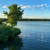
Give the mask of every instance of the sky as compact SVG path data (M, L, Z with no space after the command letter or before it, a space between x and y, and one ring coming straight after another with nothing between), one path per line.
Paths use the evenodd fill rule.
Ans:
M9 5L16 4L19 6L21 6L21 7L24 11L24 13L22 17L25 18L50 18L50 0L0 0L0 17L6 18L4 17L7 17L3 15L3 11L9 11L9 9L7 8Z

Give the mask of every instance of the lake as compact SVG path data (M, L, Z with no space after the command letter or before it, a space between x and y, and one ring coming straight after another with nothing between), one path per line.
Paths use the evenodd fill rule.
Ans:
M12 40L9 44L9 42L3 45L4 44L0 45L0 50L50 50L50 22L40 21L19 21L16 27L15 25L16 28L18 26L19 29L20 27L21 33L19 36L19 37L16 38L19 39L15 42L12 42Z
M50 50L50 22L40 21L36 22L38 21L20 21L22 22L18 22L18 26L21 30L22 31L21 36L22 36L23 48L22 46L21 50Z

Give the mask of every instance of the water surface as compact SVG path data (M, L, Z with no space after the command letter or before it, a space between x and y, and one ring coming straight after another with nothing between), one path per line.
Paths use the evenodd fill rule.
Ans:
M17 25L18 26L14 26L20 28L21 32L20 37L17 37L17 40L13 41L11 39L11 41L4 44L3 43L1 44L0 42L0 50L50 50L50 22L38 21L19 21Z
M46 22L40 21L36 22L38 21L20 21L22 22L18 22L18 27L21 29L22 33L21 33L23 44L23 48L22 46L21 50L50 50L50 22Z

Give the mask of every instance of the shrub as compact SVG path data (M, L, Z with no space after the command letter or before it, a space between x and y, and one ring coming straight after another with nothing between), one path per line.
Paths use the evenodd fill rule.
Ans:
M2 21L0 19L0 24L2 24Z
M7 42L10 37L13 39L13 38L21 33L20 29L8 26L0 26L0 41L6 42L6 40Z

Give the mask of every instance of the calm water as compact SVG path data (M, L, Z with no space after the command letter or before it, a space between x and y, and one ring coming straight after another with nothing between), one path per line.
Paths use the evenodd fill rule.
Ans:
M37 22L33 21L20 21L22 22L18 22L18 26L17 24L18 28L20 28L21 32L20 37L17 37L18 40L13 42L12 41L5 44L3 45L2 43L2 48L0 44L0 50L50 50L50 22L39 22L35 21Z
M50 50L50 22L35 22L31 21L33 22L29 21L30 22L26 21L24 22L18 22L18 27L21 29L22 33L21 33L23 44L23 48L22 46L21 50Z

